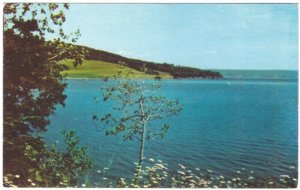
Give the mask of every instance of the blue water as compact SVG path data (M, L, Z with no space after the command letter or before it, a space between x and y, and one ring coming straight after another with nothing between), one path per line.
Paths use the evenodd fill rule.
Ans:
M190 168L209 169L226 176L233 176L237 170L244 168L255 171L254 176L260 178L268 176L275 177L284 174L296 177L297 173L297 155L298 145L297 110L297 80L238 80L165 80L161 82L162 86L158 93L171 98L179 98L184 107L181 116L165 120L171 127L165 138L160 140L146 142L145 156L162 160L167 163L170 169L178 169L178 162ZM110 105L96 104L94 98L100 96L100 87L103 83L99 79L79 80L67 80L68 84L67 92L66 108L58 107L55 115L51 116L51 123L45 137L48 143L56 142L60 145L62 141L60 133L62 129L75 129L81 140L81 144L88 147L89 154L95 165L89 177L89 182L96 182L101 177L96 171L109 166L109 177L125 177L132 174L135 162L138 157L138 145L135 141L123 142L117 137L105 136L103 131L92 119L93 113L104 114L110 109Z
M297 80L298 76L298 71L294 70L215 70L222 74L224 78L229 79L270 79L277 80L275 79L292 80Z

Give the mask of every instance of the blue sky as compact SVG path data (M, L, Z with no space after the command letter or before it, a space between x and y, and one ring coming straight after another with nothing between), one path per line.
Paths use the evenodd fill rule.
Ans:
M79 28L82 35L76 44L83 45L116 53L128 57L158 62L164 62L207 69L298 69L298 12L296 4L71 4L70 10L66 12L65 30L70 32Z

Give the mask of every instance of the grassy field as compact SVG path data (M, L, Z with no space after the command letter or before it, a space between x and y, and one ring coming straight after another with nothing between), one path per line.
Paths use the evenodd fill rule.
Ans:
M112 63L102 61L90 60L85 60L83 64L78 66L75 69L72 62L72 60L67 60L63 62L68 68L68 70L64 71L63 74L67 74L68 79L69 78L97 78L112 77L118 73L119 70L123 73L133 72L132 73L129 77L131 78L152 79L156 76L154 75L150 75L127 67ZM167 73L159 72L160 74L159 76L163 79L168 79L173 77Z

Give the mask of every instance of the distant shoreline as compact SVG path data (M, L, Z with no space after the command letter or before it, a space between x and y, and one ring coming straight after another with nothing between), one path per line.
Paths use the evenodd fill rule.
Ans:
M219 81L234 80L238 80L251 81L255 80L270 81L298 81L298 79L296 78L237 78L232 78L233 77L229 78L214 79L204 78L181 78L177 79L173 78L165 79L159 79L159 80L163 81L170 80L178 81L183 80L191 80L208 81ZM100 77L98 78L65 78L62 80L102 80L107 77ZM136 80L156 80L158 79L145 78L131 78L129 79ZM114 78L110 78L108 79L112 79Z
M162 78L158 80L291 80L298 80L298 71L278 70L267 70L269 71L261 70L256 71L242 70L219 70L219 71L223 76L223 78L216 79L208 78L177 78ZM79 80L98 79L103 79L108 77L102 76L104 77L98 76L100 77L74 77L66 76L65 80L66 79L68 80L75 79ZM150 76L146 77L138 76L140 77L129 77L132 79L151 80L155 80L155 78L149 77ZM113 78L113 76L109 76L108 78Z

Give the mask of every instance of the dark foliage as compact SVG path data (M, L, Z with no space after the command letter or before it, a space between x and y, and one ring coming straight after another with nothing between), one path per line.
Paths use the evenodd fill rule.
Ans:
M27 178L40 167L44 157L50 155L45 146L41 133L46 132L46 127L49 123L48 116L54 113L56 104L64 105L64 101L66 97L63 92L66 85L60 73L66 68L58 62L66 58L74 58L74 65L80 64L84 58L82 49L71 45L65 42L69 37L63 33L61 26L65 19L63 10L69 6L66 4L38 4L24 3L22 4L6 4L4 8L4 33L3 37L4 45L4 62L3 69L4 73L3 106L4 115L3 136L3 169L4 175L15 175L20 176L19 185L24 186L28 184ZM58 37L50 41L45 41L45 33L56 34ZM29 152L35 152L39 154L33 159L29 156ZM79 33L75 33L76 36L69 41L75 42ZM51 21L54 25L47 24Z

